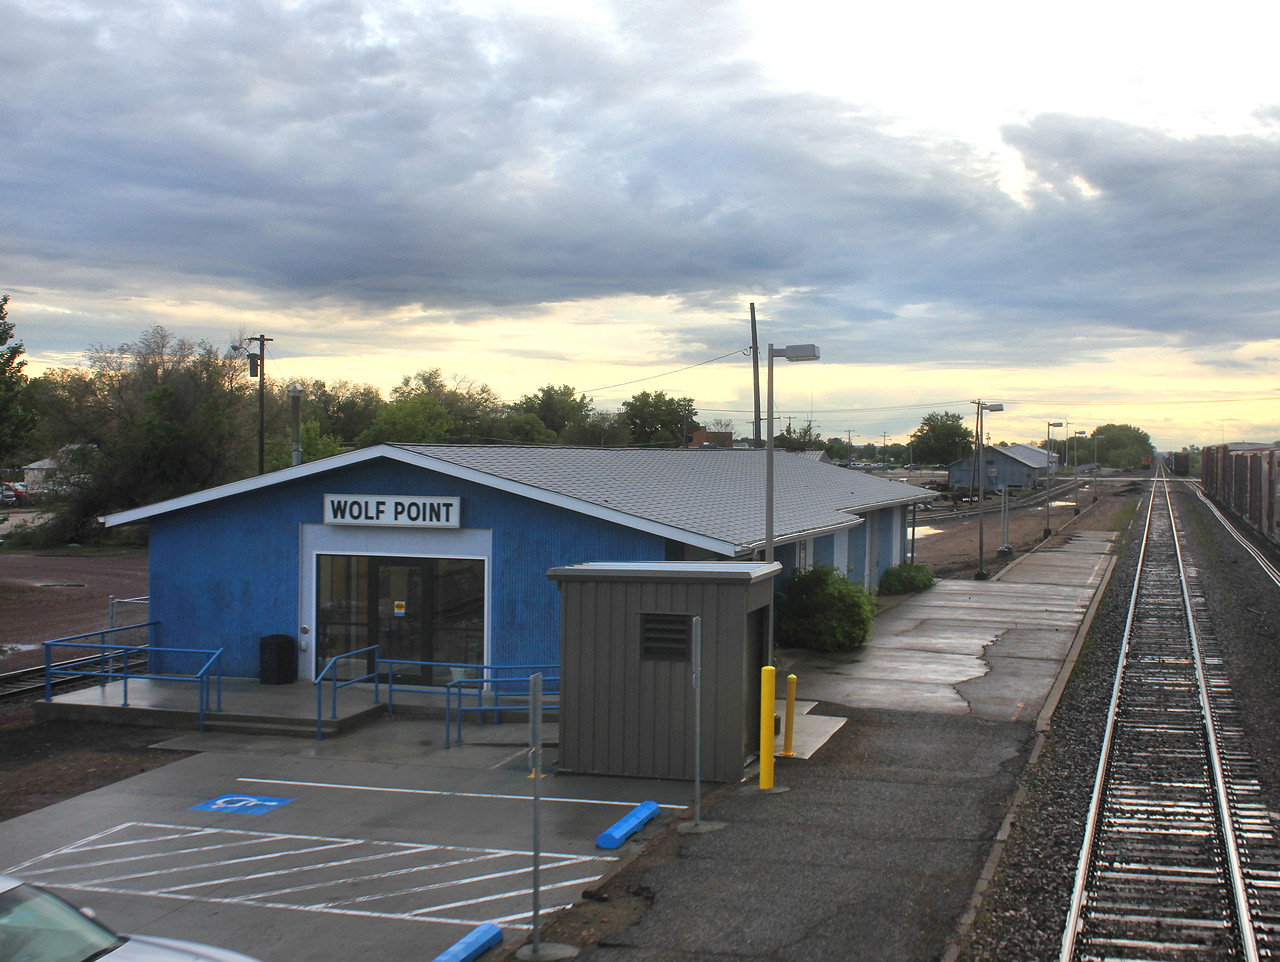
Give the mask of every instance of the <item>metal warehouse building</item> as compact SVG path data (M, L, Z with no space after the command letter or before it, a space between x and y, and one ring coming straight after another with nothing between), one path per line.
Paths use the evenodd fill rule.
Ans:
M150 527L150 600L158 647L224 649L224 673L254 678L260 671L260 640L269 635L297 638L298 677L310 680L334 656L380 645L381 657L423 662L523 665L559 663L560 603L549 569L588 562L754 560L764 545L765 452L761 450L652 450L383 444L108 516L110 526L147 522ZM908 507L933 495L912 486L781 453L776 455L775 556L785 569L819 563L835 565L873 589L886 569L906 559Z

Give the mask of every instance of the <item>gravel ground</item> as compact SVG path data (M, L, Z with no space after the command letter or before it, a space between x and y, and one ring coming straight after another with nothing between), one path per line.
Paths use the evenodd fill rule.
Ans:
M1137 550L1130 535L1070 683L1055 714L1041 753L1023 776L1023 796L992 885L985 894L975 924L959 958L965 962L1057 959L1089 798L1137 561ZM1225 662L1261 767L1264 798L1273 814L1280 811L1280 753L1276 746L1280 720L1280 646L1276 645L1280 615L1280 592L1262 576L1240 546L1226 534L1194 495L1175 485L1175 500L1183 526L1185 560L1199 571L1212 616L1210 629L1224 646Z

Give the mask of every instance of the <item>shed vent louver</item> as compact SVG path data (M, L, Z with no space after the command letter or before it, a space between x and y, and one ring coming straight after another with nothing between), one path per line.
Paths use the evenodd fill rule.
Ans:
M681 614L643 613L641 617L641 658L648 660L675 661L690 661L692 616Z

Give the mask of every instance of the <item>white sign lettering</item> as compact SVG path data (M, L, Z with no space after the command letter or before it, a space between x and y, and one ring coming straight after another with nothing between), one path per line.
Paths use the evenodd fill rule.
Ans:
M444 498L383 495L325 494L324 499L324 524L375 525L441 528L457 528L461 526L459 497Z

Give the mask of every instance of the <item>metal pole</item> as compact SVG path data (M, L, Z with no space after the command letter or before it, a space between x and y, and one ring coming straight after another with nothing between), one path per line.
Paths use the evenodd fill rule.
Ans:
M536 959L540 946L540 806L541 796L540 785L542 774L542 735L541 730L543 673L536 673L530 677L530 757L533 781L533 841L532 864L532 898L533 954Z
M765 488L765 562L770 563L774 561L774 435L773 428L774 406L773 376L774 358L774 348L771 342L768 346L767 375L766 455Z
M760 737L759 760L759 787L761 791L771 791L774 787L774 721L776 670L773 666L767 665L761 668Z
M692 619L694 711L694 759L695 781L694 804L694 825L699 827L701 820L702 734L701 730L702 716L701 693L702 620L700 615Z
M986 580L988 576L985 566L984 521L985 483L985 468L983 462L983 404L980 399L977 403L978 412L977 417L978 430L975 469L978 473L978 569L975 575L975 580Z
M750 303L750 321L753 364L754 418L753 446L758 449L761 445L760 411L759 355L755 303Z
M784 745L781 755L785 757L794 757L794 723L797 681L796 675L792 673L787 676L786 702L784 728Z

